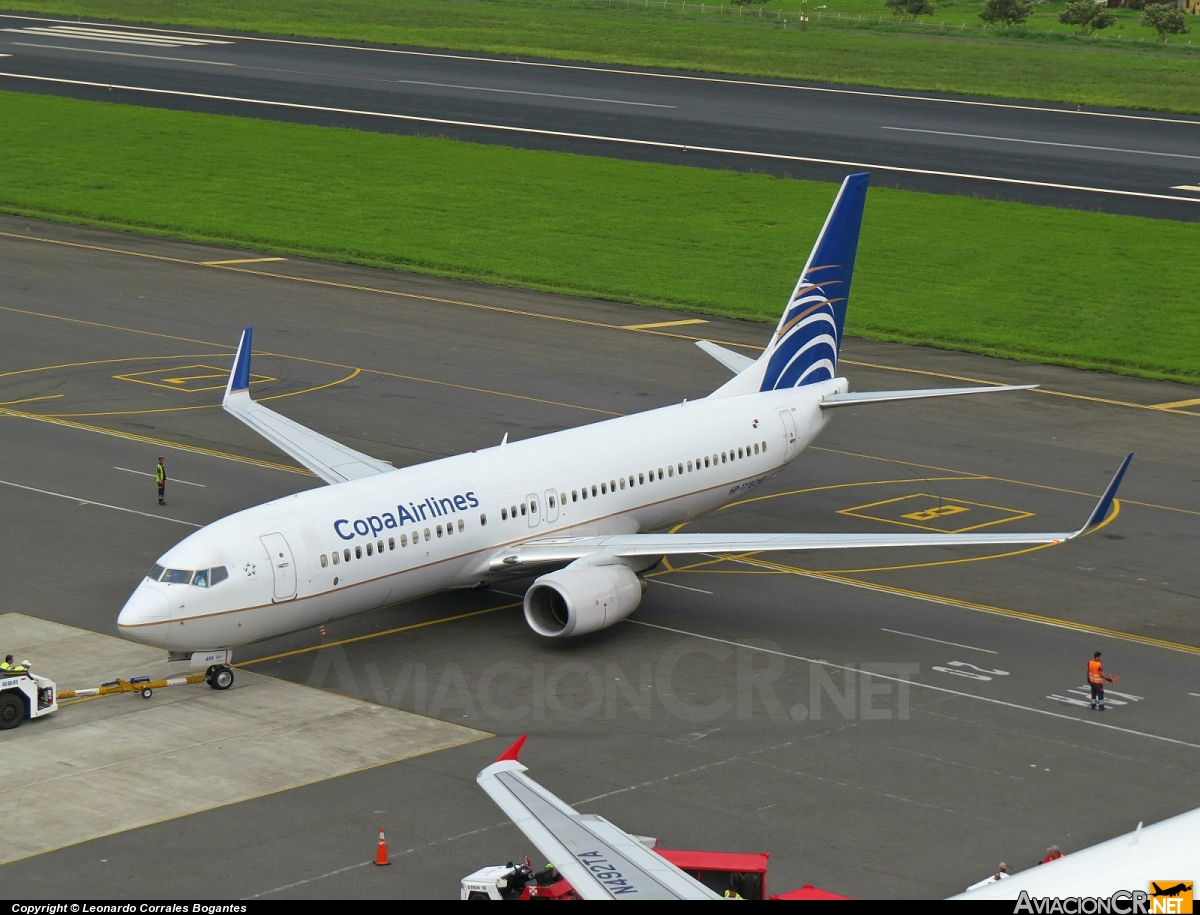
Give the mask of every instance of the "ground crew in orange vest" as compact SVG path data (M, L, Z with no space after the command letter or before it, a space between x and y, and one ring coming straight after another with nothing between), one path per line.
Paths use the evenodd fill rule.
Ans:
M1088 680L1091 690L1091 709L1105 711L1104 688L1105 681L1114 684L1115 680L1104 672L1101 660L1101 652L1096 651L1092 660L1088 662Z

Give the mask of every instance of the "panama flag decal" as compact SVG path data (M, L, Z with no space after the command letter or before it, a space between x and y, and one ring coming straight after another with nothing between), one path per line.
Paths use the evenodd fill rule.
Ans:
M759 420L755 418L752 422L753 428L757 429L759 425Z

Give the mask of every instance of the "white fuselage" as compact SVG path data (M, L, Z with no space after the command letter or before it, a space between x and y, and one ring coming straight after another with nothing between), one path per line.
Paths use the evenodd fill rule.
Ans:
M474 587L498 579L493 558L515 543L555 536L590 536L660 530L691 519L744 496L791 459L820 432L826 419L818 404L822 396L847 390L844 378L796 388L687 402L296 494L232 514L187 537L160 558L164 581L143 580L122 610L117 624L126 638L182 652L231 648L448 588ZM194 572L218 569L226 573L199 577Z

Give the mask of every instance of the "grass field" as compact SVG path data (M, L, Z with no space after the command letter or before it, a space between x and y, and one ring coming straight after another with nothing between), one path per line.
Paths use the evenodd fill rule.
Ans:
M6 93L0 93L0 210L448 275L775 322L835 193L835 185L706 170ZM1200 224L1133 218L876 188L868 200L847 330L854 334L1200 383Z
M880 0L827 0L809 4L814 19L819 7L824 20L805 33L772 19L700 13L696 3L681 11L679 0L666 8L590 0L251 0L235 4L226 0L17 0L16 5L33 12L380 42L530 56L542 56L889 87L1200 113L1200 45L1187 44L1200 34L1175 38L1165 48L1155 45L1153 32L1136 24L1136 14L1124 13L1116 30L1124 40L1074 38L1054 18L1063 0L1040 5L1025 33L965 32L941 35L935 29L829 20L838 13L889 18ZM980 0L941 0L932 21L977 26ZM772 0L766 7L796 10L800 0Z

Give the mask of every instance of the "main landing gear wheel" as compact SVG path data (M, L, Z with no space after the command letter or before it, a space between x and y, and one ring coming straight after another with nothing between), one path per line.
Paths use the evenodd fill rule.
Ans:
M206 672L205 679L209 686L214 689L222 691L230 688L234 682L234 674L230 667L222 665L212 665Z

